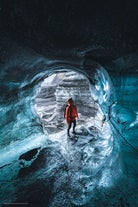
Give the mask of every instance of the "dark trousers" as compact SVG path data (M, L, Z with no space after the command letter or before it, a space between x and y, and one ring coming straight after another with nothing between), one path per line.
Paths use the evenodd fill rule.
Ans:
M73 132L75 132L76 122L76 120L70 120L70 124L69 122L67 132L69 134L70 129L73 123Z

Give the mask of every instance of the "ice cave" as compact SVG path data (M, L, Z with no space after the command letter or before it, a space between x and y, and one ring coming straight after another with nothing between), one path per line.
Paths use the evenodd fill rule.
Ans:
M125 5L115 2L113 8L109 2L108 7L98 6L89 7L91 4L86 5L80 1L80 7L70 1L62 2L61 11L65 18L57 17L59 5L51 0L46 2L34 0L34 6L31 1L22 1L11 5L8 0L4 0L0 7L2 20L0 27L2 32L0 36L1 53L0 62L0 112L1 116L0 125L0 206L63 207L138 207L138 88L138 59L135 36L131 35L132 29L126 38L122 35L126 25L131 24L123 19L124 27L116 26L116 18L122 18L122 10L115 14L115 9L122 9ZM67 126L64 116L66 103L69 97L73 98L78 109L78 116L76 130L76 138L67 138ZM131 18L134 18L135 7L128 3L125 8L126 13L131 9ZM65 13L72 22L77 21L77 26L71 25ZM119 38L111 30L120 32ZM85 19L81 19L82 10L85 14ZM90 8L96 8L92 15ZM100 31L98 24L103 29L104 33ZM44 25L42 19L47 19ZM102 18L98 15L102 13ZM108 18L111 14L112 19ZM58 25L61 29L59 32Z

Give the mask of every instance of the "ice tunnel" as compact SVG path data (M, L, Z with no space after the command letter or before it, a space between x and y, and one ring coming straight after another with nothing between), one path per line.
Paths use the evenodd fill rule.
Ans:
M77 105L79 112L79 122L83 122L89 118L93 116L94 121L93 122L95 123L98 116L98 111L101 118L101 124L99 122L99 128L102 123L102 122L105 118L104 115L100 109L100 105L98 108L98 104L94 99L94 93L91 88L90 83L87 78L83 75L79 73L72 71L68 71L64 72L61 72L53 74L47 77L42 83L35 100L35 109L40 118L45 131L45 127L50 133L55 133L56 131L60 131L65 128L64 119L64 110L67 103L68 98L71 96ZM96 112L97 110L97 114L96 116Z
M10 59L2 66L1 75L1 106L0 111L1 115L0 136L1 141L0 156L0 182L1 192L0 199L2 205L8 205L11 203L20 203L32 206L36 205L53 207L56 206L66 206L70 207L80 206L93 207L97 205L110 207L116 206L120 207L125 206L136 206L137 198L136 170L137 162L137 142L132 136L136 138L137 118L137 112L119 105L116 90L105 68L93 61L87 62L77 59L76 61L56 60L48 59L30 52L22 51L20 57L20 49L18 55ZM69 141L66 136L66 125L63 118L63 110L65 102L68 96L72 96L78 106L79 112L79 118L77 124L78 141ZM133 162L128 161L133 157ZM135 128L134 136L132 131ZM129 139L127 133L129 131Z

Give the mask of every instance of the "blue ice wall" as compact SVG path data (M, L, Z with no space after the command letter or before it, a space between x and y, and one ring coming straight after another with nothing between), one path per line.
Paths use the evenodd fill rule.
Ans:
M123 57L121 57L117 59L109 66L107 66L107 70L109 71L110 77L112 81L113 82L115 95L119 103L125 106L137 111L138 109L138 93L137 95L138 87L138 61L137 54L135 53L131 55L127 55Z
M138 146L138 94L138 75L137 68L138 62L136 53L131 55L125 56L118 59L112 63L111 68L109 66L110 76L113 84L114 86L115 102L112 107L111 105L110 113L112 113L111 117L110 117L122 135L136 150L137 152Z

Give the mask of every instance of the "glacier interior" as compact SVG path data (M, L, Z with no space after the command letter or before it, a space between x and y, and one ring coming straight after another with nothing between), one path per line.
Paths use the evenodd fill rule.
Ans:
M93 7L98 8L92 15L89 3L87 6L80 1L80 8L76 8L78 4L67 1L62 4L55 3L51 0L46 2L34 0L33 6L31 1L22 1L11 4L9 0L1 1L1 14L3 21L0 27L2 31L0 38L1 51L0 64L0 145L0 206L15 206L78 207L134 207L138 205L138 89L138 56L135 44L135 38L128 36L121 46L122 33L117 37L110 30L111 39L108 35L108 30L102 35L98 26L108 28L108 24L104 24L110 15L110 6L116 18L111 20L115 23L117 17L114 9L121 8L117 0L113 8L109 3L107 8L102 6L98 7L98 3ZM79 115L76 128L77 139L67 139L67 127L64 117L64 111L66 102L69 97L73 98L77 106ZM58 12L61 5L63 14L67 13L68 18L62 19L62 17L55 23ZM81 24L81 11L88 13ZM77 26L71 25L69 19L74 20L79 24ZM125 7L127 12L133 8L129 3ZM109 38L110 42L101 42L103 37ZM113 31L120 31L121 25L115 27ZM102 21L99 16L99 12L105 15ZM61 32L57 27L61 25ZM94 27L91 32L91 23ZM42 22L47 19L44 26ZM73 40L69 39L72 34ZM124 4L120 4L122 9ZM104 11L108 11L106 16ZM36 28L38 33L34 32ZM4 23L9 20L8 24Z

